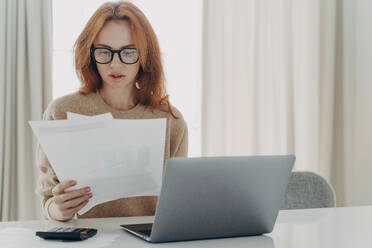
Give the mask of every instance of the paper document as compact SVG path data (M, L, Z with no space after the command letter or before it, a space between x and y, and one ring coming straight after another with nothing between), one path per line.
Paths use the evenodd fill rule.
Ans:
M106 113L98 115L92 116L88 116L75 113L69 112L67 112L67 119L71 120L82 119L94 119L107 120L114 119L111 113Z
M111 119L108 115L91 118L79 116L75 114L70 114L71 120L35 121L31 121L30 124L53 168L59 180L76 180L78 184L71 189L81 188L87 186L91 187L93 196L85 207L78 212L83 214L97 204L125 197L159 195L160 191L164 158L166 127L166 119Z

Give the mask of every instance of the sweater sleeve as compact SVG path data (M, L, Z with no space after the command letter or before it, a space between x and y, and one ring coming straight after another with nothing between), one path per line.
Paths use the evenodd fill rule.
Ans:
M180 135L181 138L178 146L175 151L174 157L187 157L188 153L188 129L186 123L184 123L183 132L182 130L182 135Z
M51 219L49 213L48 209L53 197L52 190L59 182L55 173L47 157L43 151L41 146L38 143L37 152L37 165L41 173L39 176L36 188L36 193L40 195L42 199L41 202L44 215L47 219ZM55 120L49 107L44 113L43 120Z
M187 157L188 153L188 130L187 125L180 112L175 108L173 108L173 110L179 118L177 119L172 119L171 124L170 145L170 157Z
M41 173L39 176L37 184L36 192L41 196L42 200L41 202L44 215L47 219L51 219L49 215L48 209L51 202L53 196L52 191L52 190L59 182L54 171L53 170L47 158L40 145L38 145L37 154L37 159L38 157L37 163Z

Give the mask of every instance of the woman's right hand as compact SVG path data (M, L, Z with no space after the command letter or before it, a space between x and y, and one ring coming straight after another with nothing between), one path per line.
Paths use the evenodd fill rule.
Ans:
M65 192L66 189L75 185L76 185L76 181L72 180L68 180L70 181L65 181L61 182L54 187L52 191L54 197L52 201L49 206L49 214L51 218L56 220L63 221L72 219L75 213L76 213L87 204L89 200L92 196L92 194L89 187L85 187L67 192Z

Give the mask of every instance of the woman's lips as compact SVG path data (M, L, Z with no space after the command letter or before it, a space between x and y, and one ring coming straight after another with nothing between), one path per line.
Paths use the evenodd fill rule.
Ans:
M119 74L113 74L109 75L111 79L115 81L119 81L123 79L124 77L125 79L125 75Z

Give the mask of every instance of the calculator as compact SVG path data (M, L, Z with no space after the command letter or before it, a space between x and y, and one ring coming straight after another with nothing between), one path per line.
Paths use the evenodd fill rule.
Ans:
M95 235L97 233L97 229L89 228L68 227L58 227L45 231L37 231L35 235L45 239L71 240L70 241L74 240L78 241L80 240L84 240Z

